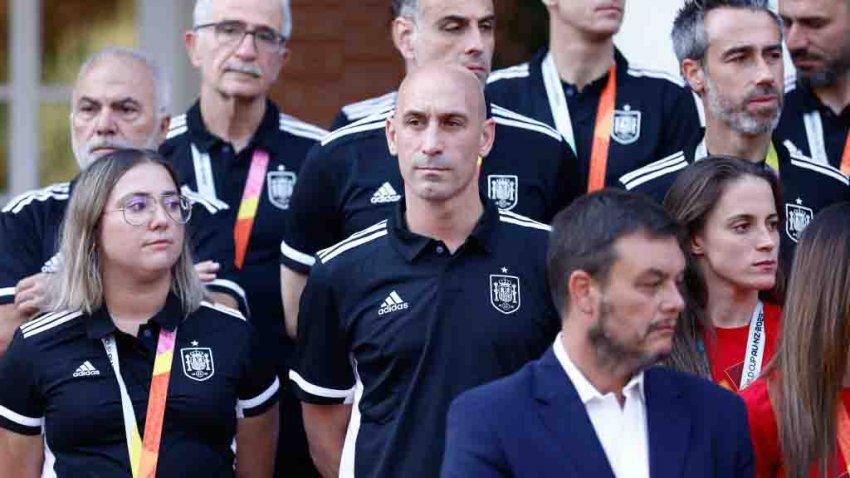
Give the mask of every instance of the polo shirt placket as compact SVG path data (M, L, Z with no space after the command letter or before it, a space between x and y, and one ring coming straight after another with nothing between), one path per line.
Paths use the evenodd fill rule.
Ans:
M846 107L838 114L821 102L809 85L799 80L786 86L785 101L780 121L773 134L774 142L779 145L789 142L800 151L800 154L810 158L817 163L830 165L835 168L840 168L841 162L850 128L850 106Z

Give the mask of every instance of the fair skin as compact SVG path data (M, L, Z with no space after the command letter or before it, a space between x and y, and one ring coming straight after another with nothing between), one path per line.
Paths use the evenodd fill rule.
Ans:
M257 47L254 35L246 35L235 45L222 44L216 38L213 26L203 29L190 31L185 34L185 42L190 61L201 73L200 107L205 126L211 133L232 144L237 152L245 148L257 129L265 113L267 92L277 79L281 67L286 63L289 53L284 45L272 52ZM213 23L225 21L239 21L247 25L249 32L259 28L270 28L279 34L283 23L282 13L279 0L214 0L210 18L204 19L204 23Z
M492 120L485 120L484 98L477 78L467 70L456 66L436 65L422 68L408 75L400 87L395 115L387 121L386 131L390 152L397 156L405 187L406 222L410 231L441 241L454 253L465 241L484 211L478 193L478 155L486 156L492 146L495 128ZM351 405L317 405L303 404L305 428L313 457L318 468L330 476L338 471Z
M141 195L156 198L177 194L177 187L166 170L159 165L145 161L128 170L116 183L107 200L99 228L98 245L104 300L116 326L120 331L136 336L140 325L145 323L163 307L172 281L171 269L181 254L185 232L184 227L170 218L159 204L146 223L136 227L127 223L120 209ZM276 406L259 416L240 419L237 425L237 458L236 475L242 477L259 477L272 476L278 419ZM1 462L12 470L2 476L40 476L43 451L41 437L28 437L5 431L0 434L0 457L13 457Z
M837 114L850 104L850 4L845 0L780 0L779 5L779 12L784 21L786 43L797 70L798 78L810 81L818 98Z
M576 86L580 90L593 81L604 76L614 62L614 47L613 38L622 24L625 4L625 0L542 0L549 13L550 36L549 47L561 80Z
M393 42L405 61L407 71L411 72L426 66L437 64L461 66L472 72L483 86L490 72L495 42L495 15L492 0L478 0L459 2L455 0L420 0L418 12L414 18L397 17L392 23L392 34ZM298 301L306 283L306 275L281 266L282 295L286 317L286 330L294 339L297 334Z
M743 158L754 162L763 161L767 154L771 139L771 134L781 110L784 90L780 29L767 13L738 8L719 8L709 12L705 19L708 47L703 64L693 59L684 59L681 65L682 72L693 90L700 96L706 111L706 146L711 153Z
M622 390L635 374L654 363L662 356L670 353L676 322L685 305L679 289L683 278L685 258L675 237L653 237L640 230L623 236L614 242L615 258L606 281L598 280L584 270L576 270L570 274L567 284L569 303L563 319L562 334L563 344L571 360L601 394L614 393L623 405L624 401Z
M714 325L723 328L741 327L749 324L760 291L770 289L775 285L779 247L779 218L775 207L773 192L765 180L751 176L744 176L727 184L718 202L707 216L703 230L692 237L690 247L700 264L704 275L708 292L707 314Z

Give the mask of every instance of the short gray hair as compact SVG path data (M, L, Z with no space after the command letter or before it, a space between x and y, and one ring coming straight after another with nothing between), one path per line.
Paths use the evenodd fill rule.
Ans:
M79 71L75 88L85 74L94 66L101 61L109 58L118 57L130 58L146 66L151 74L153 81L155 107L154 112L155 117L158 121L168 115L171 101L171 86L164 70L156 64L150 56L139 50L131 48L121 47L107 47L96 52L89 56L85 61ZM73 104L70 111L74 111Z
M196 27L208 22L211 16L213 7L213 0L196 0L193 15L193 25ZM292 16L290 0L280 0L281 6L282 16L281 35L287 39L291 38L292 28Z
M703 63L708 47L708 40L705 25L705 18L707 13L715 9L724 8L746 9L756 11L764 11L774 20L779 30L781 40L783 33L783 23L781 17L768 7L768 0L687 0L685 4L679 11L674 21L671 36L673 46L679 65L686 59L694 60Z
M392 0L392 8L394 17L403 17L412 18L416 16L419 6L419 0Z

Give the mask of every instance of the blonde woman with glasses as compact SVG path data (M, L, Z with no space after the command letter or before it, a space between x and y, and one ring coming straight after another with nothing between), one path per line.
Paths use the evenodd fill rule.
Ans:
M121 150L96 161L81 174L67 210L59 249L65 261L50 281L53 311L20 327L0 365L0 476L134 476L271 476L277 432L277 395L279 386L272 360L263 358L253 330L237 311L207 303L189 252L185 226L191 216L191 203L179 194L177 176L163 158L153 151Z

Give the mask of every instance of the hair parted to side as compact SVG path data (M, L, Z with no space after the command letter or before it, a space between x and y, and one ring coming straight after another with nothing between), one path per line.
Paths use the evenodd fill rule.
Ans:
M783 23L781 17L769 8L769 0L687 0L684 5L678 12L674 20L671 35L674 50L679 63L686 59L697 61L703 65L708 46L708 40L705 25L705 18L708 12L721 8L729 8L746 9L756 11L763 11L772 17L778 27L781 39L783 32Z
M774 203L780 222L784 223L784 212L781 185L775 174L762 165L739 159L722 156L709 156L685 168L669 190L663 204L666 209L685 229L688 241L703 231L708 217L725 192L729 184L746 176L751 176L765 180L770 185ZM698 259L691 251L690 247L685 247L686 266L683 293L685 304L685 310L677 325L671 354L665 363L672 368L710 378L708 364L698 345L703 332L712 334L714 330L706 312L709 296L703 272ZM780 267L774 290L762 294L763 298L781 304L784 281Z
M211 21L214 0L196 0L195 6L193 12L193 26L201 25ZM280 33L287 39L291 39L292 29L292 14L290 0L280 0L282 16L282 24L280 27Z
M419 0L392 0L392 12L394 17L415 18L419 7Z
M169 114L171 99L171 86L166 73L150 56L140 50L123 47L108 47L95 52L85 60L79 71L75 85L79 83L83 76L94 66L105 60L112 58L126 58L137 61L148 69L153 79L155 107L154 114L157 122ZM72 103L71 110L73 116L74 108Z
M69 202L63 222L59 249L61 260L57 272L49 276L48 287L52 310L80 310L89 315L102 307L104 302L99 251L99 234L101 218L114 185L131 169L140 164L151 163L159 165L165 169L174 182L175 188L180 184L176 174L166 160L157 152L150 150L125 149L111 153L94 162L80 174ZM171 290L180 299L184 313L188 315L199 307L204 295L203 289L194 267L189 248L189 241L184 239L183 249L178 260L171 269Z
M622 237L634 233L644 233L653 238L675 237L682 244L683 235L679 226L659 205L647 197L639 194L612 189L605 189L576 199L569 207L554 216L547 257L547 275L553 302L563 318L569 303L567 288L570 275L577 270L585 271L599 282L606 284L611 267L617 259L614 243Z
M785 476L809 476L810 465L819 462L819 476L838 476L828 463L834 461L837 414L840 407L844 406L841 399L842 381L846 373L850 339L850 204L844 201L820 211L806 228L796 249L790 276L787 299L783 312L783 322L778 351L764 372L769 378L769 392L776 412Z

